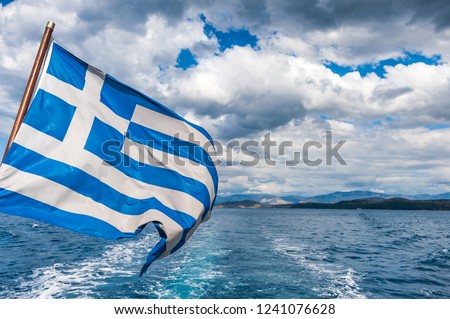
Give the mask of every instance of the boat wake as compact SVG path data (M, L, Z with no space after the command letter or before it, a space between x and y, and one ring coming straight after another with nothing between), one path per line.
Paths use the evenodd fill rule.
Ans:
M20 284L7 294L11 298L91 298L102 297L101 293L97 296L95 292L96 287L107 284L109 278L135 278L138 276L140 267L142 260L136 260L141 257L146 255L140 252L147 251L152 243L157 239L155 235L151 233L143 236L139 236L136 240L128 240L107 245L103 254L99 257L85 259L79 262L65 263L56 263L50 266L43 267L34 269L32 273L19 279Z
M294 246L287 243L282 239L274 242L275 251L289 258L299 266L299 272L305 271L308 275L308 285L315 295L321 298L366 298L357 282L360 277L351 267L346 267L333 263L326 263L327 257L325 253L303 246L298 245Z

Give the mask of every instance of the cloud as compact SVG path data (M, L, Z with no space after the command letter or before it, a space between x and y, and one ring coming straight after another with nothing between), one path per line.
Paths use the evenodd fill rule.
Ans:
M390 101L398 97L408 93L414 91L412 88L408 87L404 87L392 88L387 85L381 85L376 87L373 91L372 98L369 99L369 102L375 102L379 104L382 104Z
M450 154L446 141L449 132L450 116L448 105L450 98L450 36L449 23L450 5L445 1L359 1L355 0L259 1L105 1L40 1L23 0L0 6L0 138L5 138L9 133L43 29L48 19L56 21L55 39L83 59L206 127L216 139L225 142L230 139L259 139L269 130L278 141L292 140L300 148L308 140L323 141L325 131L332 129L334 138L349 140L342 148L343 156L349 165L278 167L259 166L254 168L221 167L221 192L317 193L358 188L384 190L388 192L437 192L450 191L450 173L445 162ZM339 76L323 65L327 61L348 66L375 64L387 59L402 59L406 51L430 57L440 54L442 63L435 65L416 63L384 67L384 79L372 72L363 77L356 71ZM248 34L257 38L257 45L221 47L218 37L207 37L201 15L220 33L229 36L231 30L247 30ZM176 67L180 50L189 50L195 57L198 64L185 70ZM287 155L275 158L282 163ZM313 156L324 155L320 149Z
M217 43L215 39L209 39L203 32L203 24L198 17L192 20L183 19L176 24L171 24L165 17L158 14L146 16L139 32L116 26L114 22L108 21L99 29L95 18L92 23L80 20L77 12L84 9L82 2L74 2L70 8L62 2L57 2L53 5L42 3L36 4L25 1L2 7L0 13L0 49L2 53L0 60L0 97L5 101L2 106L3 111L0 115L1 132L9 131L13 112L7 110L17 108L29 74L46 20L48 16L57 16L54 36L56 40L84 60L122 80L122 81L139 89L158 99L164 96L164 84L161 79L166 68L175 67L178 54L182 48L193 48L193 52L200 58L209 52L217 51ZM28 21L22 28L16 21ZM80 29L86 31L81 34Z
M381 189L388 193L398 193L415 194L424 190L431 193L441 193L447 190L449 186L445 183L450 177L450 171L447 167L447 159L450 154L450 147L446 146L446 137L450 130L446 129L431 131L425 128L403 129L388 129L384 127L368 128L330 120L333 131L333 146L341 139L348 140L339 151L348 165L342 167L335 160L331 166L321 165L314 167L307 166L302 163L294 167L285 167L283 159L277 157L278 164L275 170L265 166L253 171L259 176L263 176L283 187L273 187L272 193L299 193L299 190L306 190L310 193L319 194L329 190L374 189ZM314 121L308 117L303 121L291 122L287 126L277 129L272 135L273 139L278 141L289 140L294 141L294 146L288 150L288 158L292 158L291 151L300 150L307 140L315 140L324 144L326 124ZM324 155L324 150L313 154L319 158ZM250 183L249 188L256 186Z
M415 9L412 18L412 22L419 20L431 21L437 30L441 30L450 27L450 9L447 2L444 0L435 0L431 1L419 0L414 0L409 4Z
M410 1L402 0L398 1L382 0L375 1L371 0L360 1L356 0L336 0L332 1L324 0L286 1L280 2L273 0L269 0L267 3L272 20L284 25L289 28L293 25L295 20L303 29L310 30L322 30L338 28L344 25L367 25L374 24L379 25L380 21L388 24L393 21L401 19L409 23L426 22L432 24L436 29L440 30L449 27L449 16L448 3L444 0L416 0Z
M214 118L220 118L227 127L222 127L216 132L226 138L240 137L264 130L270 130L287 123L294 118L301 118L306 114L295 82L296 76L300 68L298 64L288 56L279 55L255 50L249 47L233 47L219 56L214 56L208 59L200 60L198 66L171 78L168 94L176 100L176 104L194 110L199 115Z
M302 119L307 115L318 118L323 113L337 120L352 121L367 125L377 120L383 120L387 117L400 119L393 124L402 127L424 126L448 119L447 101L449 97L450 70L447 65L428 65L417 63L406 66L400 64L394 67L386 67L385 79L373 74L363 78L356 72L350 73L342 77L336 75L322 65L310 62L302 58L279 52L276 47L264 47L259 52L247 47L230 49L223 55L201 60L199 66L171 78L167 93L182 112L183 107L193 111L199 116L214 121L214 134L220 138L230 138L248 136L266 130L273 130L295 119Z

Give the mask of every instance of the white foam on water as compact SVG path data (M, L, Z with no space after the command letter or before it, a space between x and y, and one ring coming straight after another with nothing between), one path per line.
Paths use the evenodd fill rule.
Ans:
M78 262L64 263L58 263L48 266L34 269L31 274L18 279L18 284L13 291L4 292L10 298L92 298L105 297L98 287L104 285L110 284L117 278L123 277L137 278L142 264L149 251L160 239L156 231L154 233L142 234L133 240L117 241L105 246L102 253L97 257L83 259ZM149 271L139 282L138 286L130 291L130 295L138 294L145 296L164 298L199 298L207 292L212 280L219 276L223 276L223 273L217 270L214 260L220 253L192 245L191 249L187 249L180 253L164 258L164 273Z
M21 278L18 289L8 294L9 298L60 298L68 296L75 298L83 298L96 297L92 294L95 287L105 284L108 278L137 276L140 269L139 263L136 259L142 257L141 251L147 251L152 248L152 243L156 238L153 233L139 237L134 240L119 242L105 246L105 250L101 256L82 260L77 263L56 263L50 266L34 269L31 275Z
M327 270L334 278L332 281L335 286L330 288L339 298L356 299L363 299L367 298L361 291L361 289L356 281L360 277L352 268L348 268L340 271L335 271Z
M212 270L215 266L214 262L214 258L208 258L209 256L199 256L194 249L185 249L182 256L171 256L166 262L166 266L170 271L163 277L153 275L144 288L146 290L139 293L146 295L150 294L160 298L200 298L208 292L212 280L223 275L222 271Z
M323 260L327 257L324 252L318 251L302 245L295 246L285 243L285 240L278 240L273 242L275 251L287 256L296 262L302 268L312 273L315 284L311 289L317 293L322 297L350 298L354 299L361 298L366 298L361 289L357 283L359 276L351 267L344 267L340 265L327 263Z

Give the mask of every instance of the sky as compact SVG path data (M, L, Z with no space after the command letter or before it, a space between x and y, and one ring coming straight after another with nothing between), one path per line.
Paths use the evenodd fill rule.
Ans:
M235 147L229 153L233 157L219 167L219 194L256 193L314 195L337 191L362 190L399 194L435 194L450 192L450 20L450 3L445 0L332 0L279 1L275 0L208 1L155 0L151 1L17 0L0 2L0 152L4 149L45 25L50 19L57 24L53 36L57 42L85 61L164 104L188 119L206 128L215 140L223 146L235 142L257 141L249 150L263 158L265 150L262 142L268 133L277 146L272 147L271 161L261 161L254 167L239 165L239 161L250 159L248 153ZM345 165L335 157L326 162L326 131L332 134L330 153L340 140L345 141L337 150ZM320 164L313 166L304 164L304 145L310 145L308 156L312 160L322 159ZM295 158L294 151L303 156L297 165L285 165ZM278 147L282 142L291 143L283 152Z

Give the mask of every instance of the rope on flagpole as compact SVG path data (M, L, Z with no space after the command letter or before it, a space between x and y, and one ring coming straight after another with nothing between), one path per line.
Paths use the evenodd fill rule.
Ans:
M55 26L55 22L49 21L46 26L35 60L25 89L13 127L3 156L2 163L10 148L13 141L16 136L19 129L28 110L30 103L34 90L45 56L47 49L51 39L51 36Z

